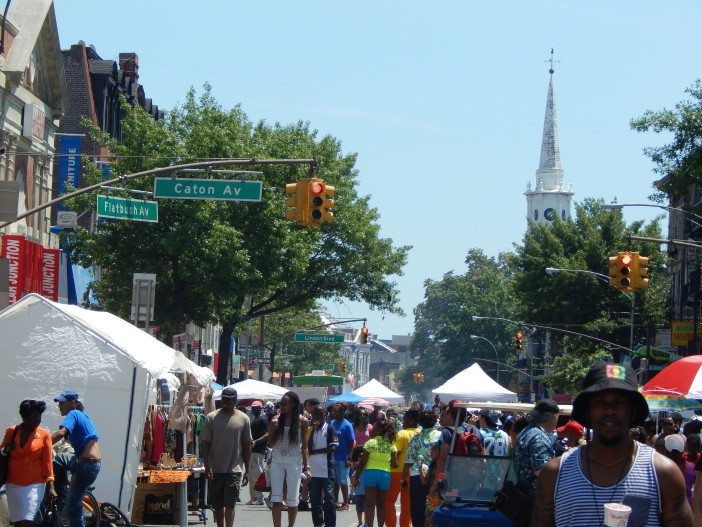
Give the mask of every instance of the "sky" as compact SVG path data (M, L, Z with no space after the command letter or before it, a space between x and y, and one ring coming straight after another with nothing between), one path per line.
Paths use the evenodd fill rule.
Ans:
M510 249L522 239L526 226L526 201L523 193L538 167L546 97L550 47L555 49L554 90L565 184L572 183L576 202L591 197L627 203L646 202L656 176L642 149L666 143L668 136L633 132L628 122L649 109L672 108L699 75L702 5L699 1L568 1L546 0L492 2L391 0L322 1L156 0L55 0L61 46L65 49L81 40L94 46L103 59L116 59L119 52L137 52L146 95L166 111L181 102L189 87L211 83L215 97L226 107L239 104L251 120L287 123L308 120L314 129L341 139L344 151L358 153L359 189L380 212L382 233L397 245L413 245L403 276L395 277L405 318L370 310L365 304L348 302L326 303L330 315L340 318L367 317L369 330L383 338L413 332L413 309L424 297L424 280L438 280L447 272L464 273L467 250L476 246L491 256ZM657 216L656 209L627 208L626 221Z

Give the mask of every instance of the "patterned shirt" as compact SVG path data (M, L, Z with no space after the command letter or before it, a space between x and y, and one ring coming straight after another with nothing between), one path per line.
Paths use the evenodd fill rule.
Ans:
M516 441L514 463L516 469L517 479L517 485L521 491L527 493L530 497L534 498L536 494L536 476L534 472L541 470L546 463L555 456L551 440L546 432L541 426L534 424L530 424L522 431Z
M419 475L422 464L430 464L430 451L431 445L440 439L441 434L438 430L432 429L423 429L411 439L408 446L405 460L405 464L413 463L409 473L412 476Z

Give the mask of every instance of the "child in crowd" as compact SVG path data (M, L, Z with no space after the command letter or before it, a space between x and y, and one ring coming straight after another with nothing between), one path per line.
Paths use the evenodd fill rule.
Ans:
M352 485L357 486L362 476L365 490L365 506L364 510L366 525L370 527L374 526L375 517L377 517L379 527L383 525L385 518L385 504L386 492L390 486L391 478L391 468L396 468L398 464L397 448L393 443L396 436L395 424L389 420L379 420L375 424L371 433L371 437L365 444L356 470L352 480Z
M431 488L437 475L437 461L439 457L441 449L441 442L440 440L431 445L430 456L431 462L425 472L424 466L420 474L422 483L426 488ZM437 492L430 492L426 499L426 512L425 527L430 527L431 523L431 517L435 509L441 505L442 501Z
M358 527L364 527L365 524L363 516L365 505L365 488L361 477L360 479L359 477L358 484L354 489L354 502L357 514L358 523ZM363 446L356 446L352 452L351 458L353 475L356 473L361 455L363 451Z

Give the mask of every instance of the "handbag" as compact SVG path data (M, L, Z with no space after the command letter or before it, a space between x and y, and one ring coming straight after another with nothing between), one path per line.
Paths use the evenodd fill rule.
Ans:
M260 492L269 492L271 489L266 477L266 473L262 472L257 478L254 484L254 490Z
M503 482L503 487L495 493L494 500L495 508L499 511L517 527L529 527L531 522L531 516L534 505L533 499L523 492L512 482L507 480L512 464L512 459L509 466Z
M17 433L20 427L18 424L14 429L11 440L0 452L0 487L5 485L8 477L9 465L10 453L14 447Z

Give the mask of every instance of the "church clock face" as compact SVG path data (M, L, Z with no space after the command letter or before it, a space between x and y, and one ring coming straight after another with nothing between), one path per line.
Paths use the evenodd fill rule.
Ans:
M544 218L548 221L553 221L557 215L556 211L552 208L547 208L544 212Z

